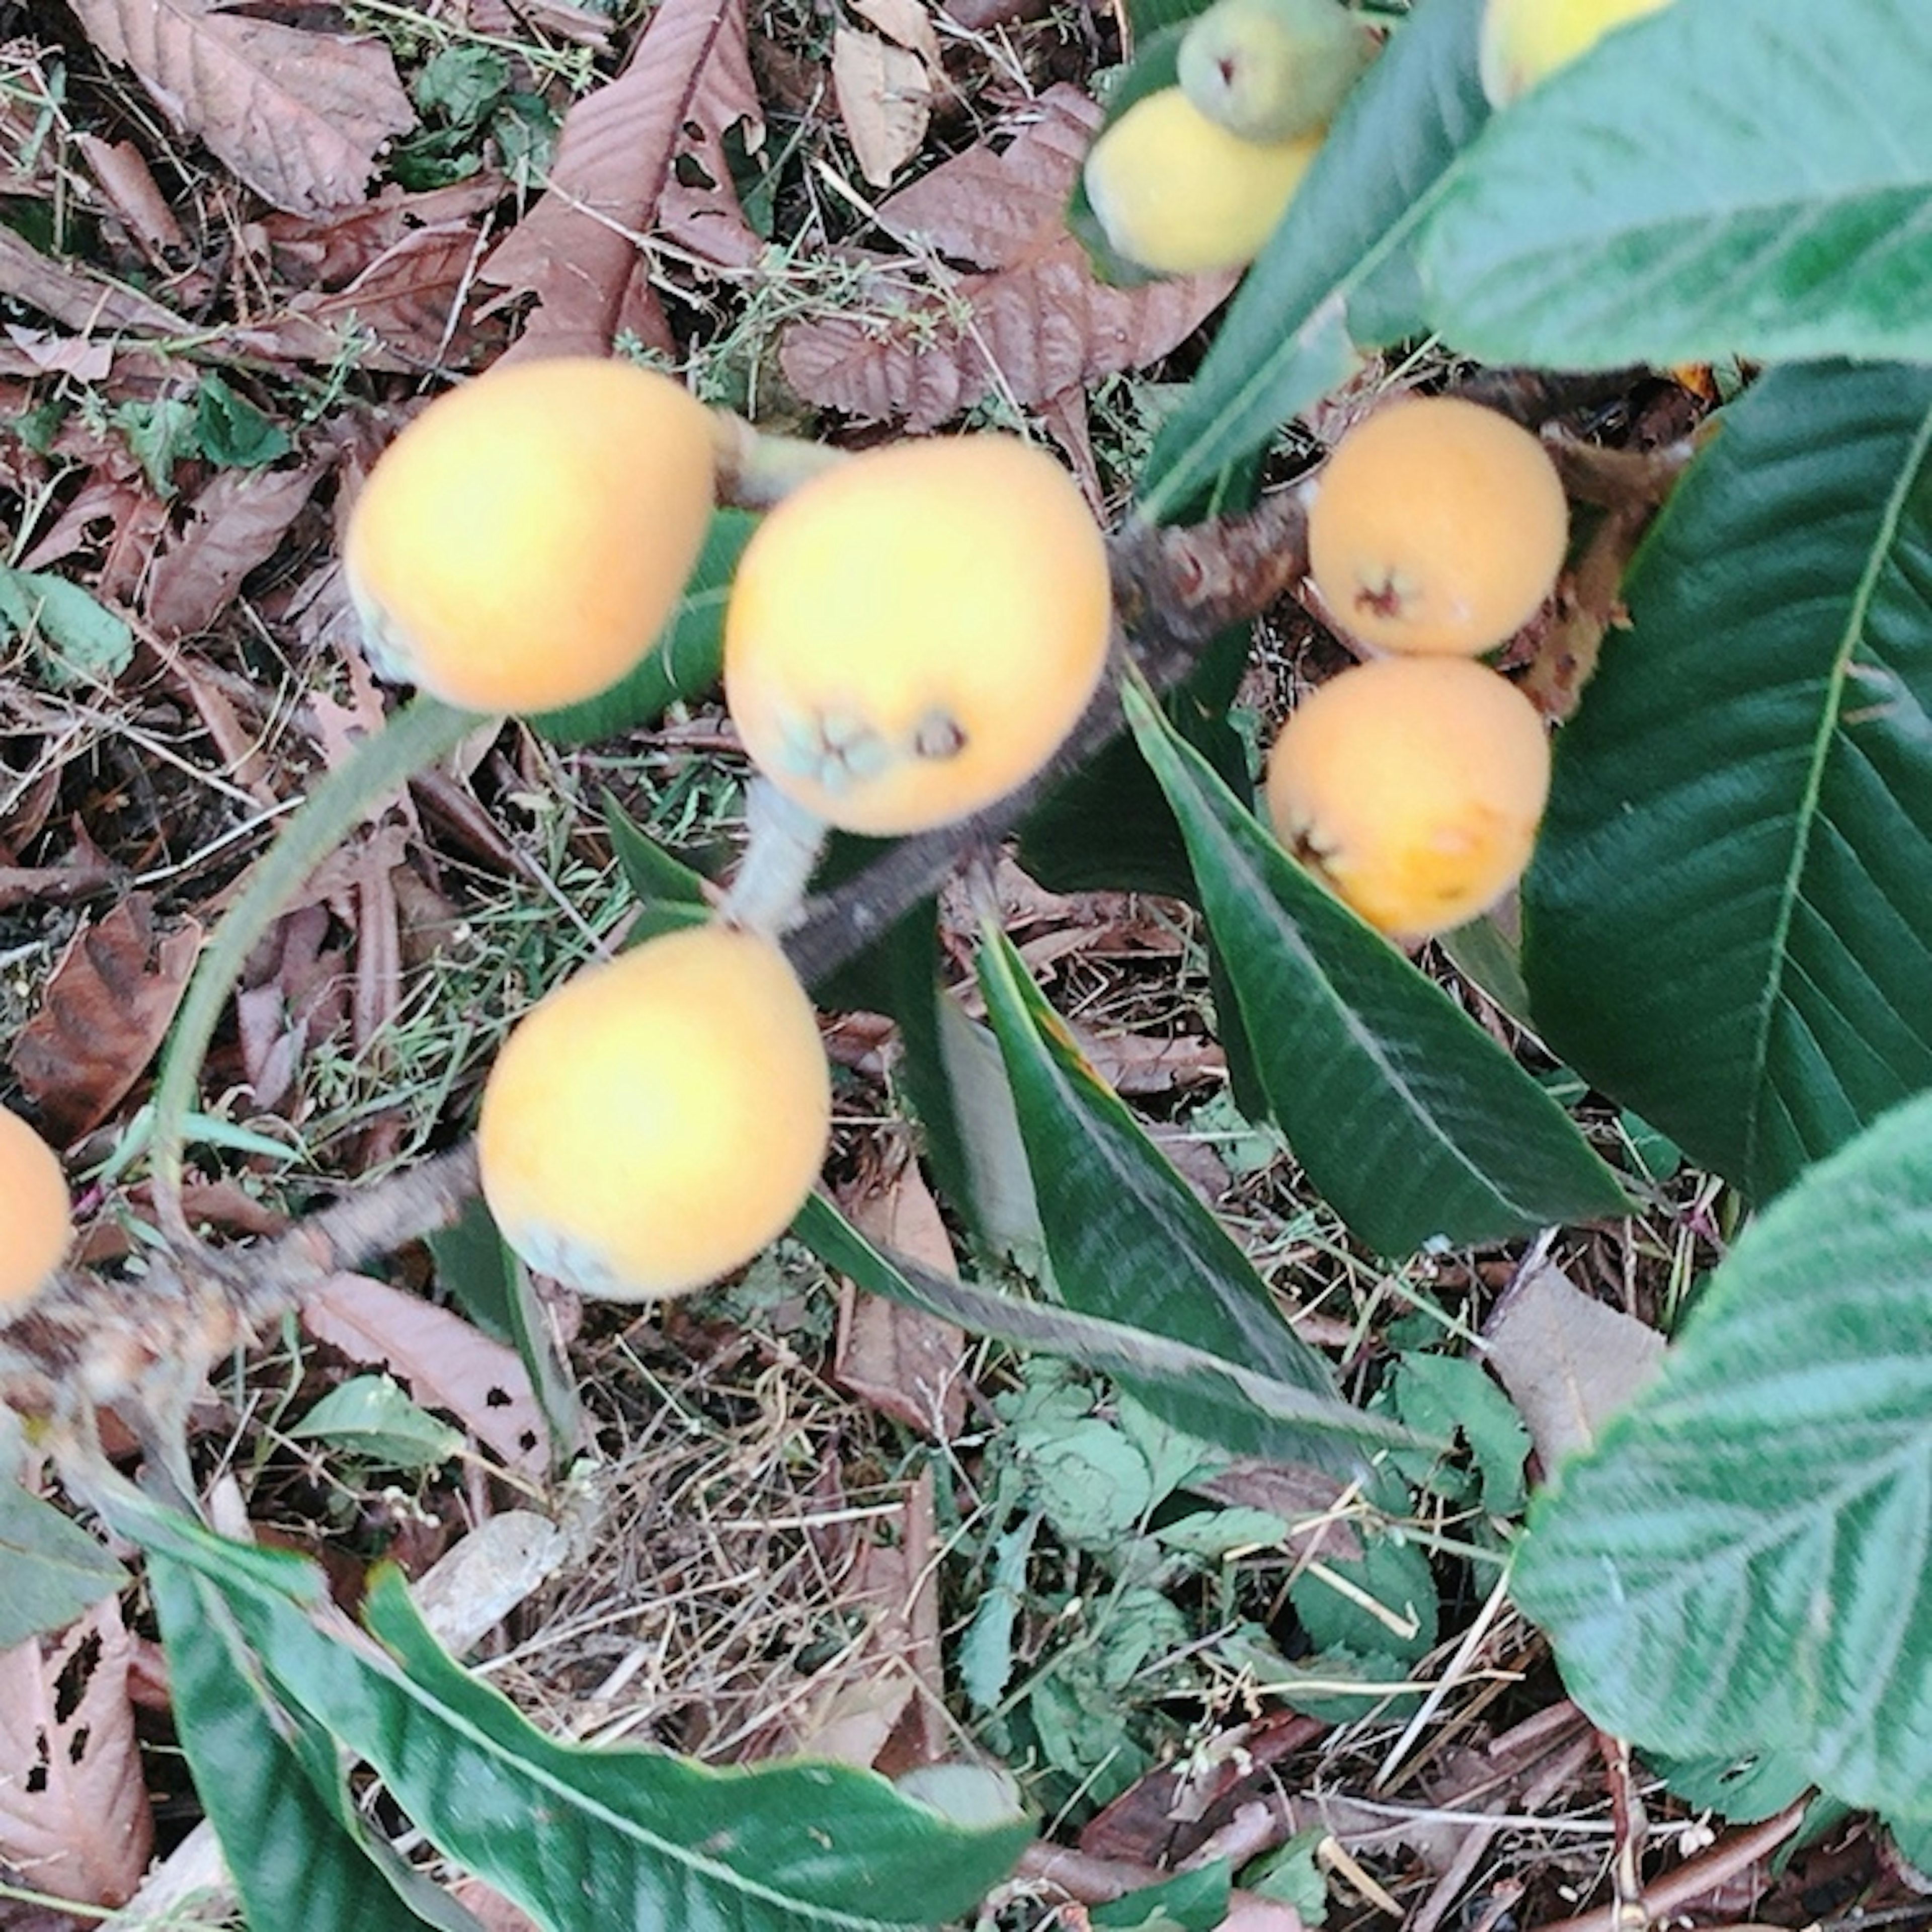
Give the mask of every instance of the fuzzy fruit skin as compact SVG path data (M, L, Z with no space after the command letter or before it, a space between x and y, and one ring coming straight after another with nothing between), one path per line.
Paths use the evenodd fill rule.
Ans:
M1348 668L1300 701L1276 740L1268 760L1265 802L1277 838L1368 922L1390 936L1417 940L1452 928L1481 913L1510 889L1528 863L1547 795L1551 763L1546 734L1534 706L1512 684L1484 665L1462 658L1391 658Z
M785 1228L809 1192L826 1154L830 1118L830 1076L811 1003L783 955L767 940L721 925L667 933L574 976L524 1016L500 1049L485 1084L477 1142L482 1192L506 1241L533 1268L596 1296L629 1302L672 1296L700 1286L746 1262Z
M1568 504L1553 461L1534 435L1495 411L1458 398L1405 398L1380 407L1343 436L1318 477L1307 522L1310 574L1331 614L1348 633L1378 651L1478 655L1513 635L1538 609L1552 588L1568 548Z
M1558 68L1581 56L1612 28L1663 8L1670 0L1487 0L1480 36L1480 69L1484 91L1493 106L1504 106Z
M1157 274L1190 274L1244 266L1252 260L1283 215L1321 143L1320 132L1280 143L1246 141L1204 115L1176 87L1151 92L1133 104L1096 137L1084 164L1084 182L1090 203L1112 246L1123 256Z
M26 1302L46 1285L66 1256L74 1232L70 1197L60 1160L51 1147L23 1120L5 1108L0 1108L0 1306Z
M1359 19L1334 0L1218 0L1188 27L1178 51L1178 79L1183 93L1201 112L1247 142L1279 142L1320 135L1372 57L1376 44Z
M376 668L457 706L488 712L542 711L594 696L626 674L647 652L674 610L704 539L712 502L714 464L710 413L670 377L611 359L562 358L498 366L440 397L406 427L379 459L352 508L344 544L344 568Z
M778 790L830 825L872 836L898 836L948 824L988 806L1037 772L1076 724L1101 680L1111 625L1111 590L1104 541L1075 483L1052 457L1015 437L991 433L901 443L862 453L811 479L770 514L742 554L726 611L724 648L726 701L748 754Z

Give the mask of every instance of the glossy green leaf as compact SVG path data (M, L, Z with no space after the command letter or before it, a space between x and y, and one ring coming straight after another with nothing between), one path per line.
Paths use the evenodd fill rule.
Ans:
M1932 359L1932 118L1925 112L1925 76L1932 71L1932 15L1916 0L1680 0L1614 34L1496 118L1443 197L1420 251L1431 322L1460 350L1490 362L1577 369L1748 356L1779 360L1829 356Z
M128 1581L127 1573L95 1538L54 1506L12 1480L0 1480L0 1651L11 1648L38 1634L62 1630L94 1602L118 1590Z
M1275 1114L1310 1181L1366 1244L1385 1256L1406 1256L1434 1240L1471 1244L1622 1211L1627 1204L1616 1179L1553 1100L1448 995L1298 866L1137 690L1125 694L1136 736L1174 807L1188 840L1202 905L1230 976Z
M1423 0L1350 96L1280 224L1247 275L1218 330L1214 346L1180 406L1162 427L1140 488L1138 511L1151 522L1169 521L1190 512L1223 467L1268 445L1280 426L1340 384L1354 370L1358 350L1426 332L1413 254L1417 239L1452 178L1457 157L1490 116L1475 68L1476 32L1483 0Z
M1010 940L992 928L983 934L978 960L980 983L1003 1054L1038 1198L1054 1287L1069 1308L1195 1346L1328 1400L1339 1401L1326 1361L1294 1332L1246 1256L1091 1067L1030 980ZM1197 1436L1210 1434L1196 1406L1162 1382L1128 1381L1132 1392L1166 1420ZM1319 1447L1307 1440L1262 1442L1249 1434L1225 1447L1305 1460Z
M929 1926L964 1915L1008 1870L1032 1833L1025 1820L976 1828L955 1826L871 1773L806 1760L719 1771L646 1748L597 1749L557 1742L530 1725L502 1696L460 1669L422 1623L393 1568L374 1574L364 1613L379 1648L340 1624L328 1608L317 1570L304 1561L230 1543L129 1492L114 1506L116 1520L164 1559L172 1558L213 1589L281 1702L310 1717L379 1772L397 1802L437 1846L518 1904L546 1932L578 1932L586 1896L616 1923L682 1927L689 1932L792 1932L803 1924L846 1932Z
M161 1624L176 1726L205 1812L218 1835L250 1926L260 1930L310 1924L336 1932L412 1932L428 1923L453 1932L476 1932L477 1921L373 1838L361 1821L326 1734L283 1707L230 1613L223 1591L191 1568L157 1552L148 1563L148 1582Z
M391 1468L402 1470L434 1468L456 1455L464 1444L463 1432L433 1418L411 1400L394 1378L381 1373L353 1377L330 1390L285 1432L292 1438L319 1441Z
M1204 1440L1229 1444L1258 1440L1286 1444L1318 1432L1368 1448L1383 1443L1412 1447L1420 1439L1398 1424L1192 1344L1072 1310L1027 1300L1014 1294L939 1276L899 1256L889 1256L858 1232L823 1196L809 1198L790 1231L826 1264L867 1290L984 1334L1076 1361L1132 1388L1149 1408L1148 1388L1162 1385L1161 1412L1170 1417L1186 1407L1190 1432Z
M1682 1756L1774 1755L1848 1802L1918 1819L1932 1814L1932 1108L1930 1096L1907 1103L1808 1174L1753 1221L1717 1272L1652 1383L1535 1502L1513 1575L1516 1602L1551 1634L1568 1688L1598 1724L1642 1746Z
M675 613L651 650L627 676L602 693L576 704L534 716L527 722L545 736L562 743L593 742L657 721L672 704L705 695L716 686L722 673L723 617L738 559L759 522L757 517L741 509L723 508L713 512L700 556Z
M1712 442L1677 489L1624 584L1634 631L1612 638L1576 716L1558 736L1552 800L1525 892L1525 966L1539 1029L1562 1057L1706 1165L1765 1198L1904 1096L1932 1083L1932 370L1823 365L1773 370L1724 412Z

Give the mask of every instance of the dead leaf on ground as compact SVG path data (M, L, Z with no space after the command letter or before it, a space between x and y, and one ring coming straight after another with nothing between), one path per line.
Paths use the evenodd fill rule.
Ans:
M384 1366L409 1384L417 1402L453 1414L508 1466L534 1474L546 1468L549 1450L542 1413L524 1366L514 1352L487 1336L452 1312L364 1276L333 1275L304 1298L300 1318L310 1334L358 1363Z
M287 469L220 470L196 497L188 525L158 556L147 585L146 608L150 621L162 637L173 639L208 630L236 596L248 574L274 555L324 472L324 464L314 460Z
M128 1688L129 1642L116 1597L108 1597L54 1642L34 1640L0 1654L0 1862L15 1868L34 1890L86 1904L116 1907L134 1894L152 1849L153 1819L144 1781Z
M312 1045L329 1036L348 1016L350 983L344 954L340 947L324 948L332 922L326 907L311 903L282 915L249 962L235 1000L242 1063L256 1111L288 1112L303 1056Z
M832 63L832 86L848 139L864 178L876 188L889 185L896 172L920 152L929 122L932 91L929 70L917 54L872 33L841 26L835 32Z
M859 1291L848 1282L842 1287L833 1378L849 1392L928 1436L946 1442L956 1435L964 1423L963 1334L960 1328L916 1310ZM950 1279L957 1276L955 1256L938 1206L916 1164L908 1158L891 1174L844 1202L844 1210L863 1234Z
M1664 1337L1633 1317L1591 1298L1574 1286L1561 1269L1546 1262L1524 1272L1499 1300L1485 1329L1490 1360L1528 1427L1546 1472L1570 1450L1588 1447L1608 1416L1632 1400L1654 1372L1666 1350Z
M1233 274L1164 280L1126 290L1100 283L1062 217L1065 200L1100 118L1100 109L1073 87L1056 84L1028 110L1030 118L1002 152L981 142L880 204L880 223L910 245L974 264L990 273L933 274L924 298L896 299L892 318L841 315L794 325L782 338L779 356L788 381L808 400L872 420L904 418L914 429L932 429L994 392L1035 407L1102 376L1142 366L1174 349L1220 304L1234 284Z
M86 337L118 332L192 338L196 332L192 323L168 308L102 274L56 260L41 254L4 224L0 224L0 294L14 299Z
M76 146L122 223L153 260L161 265L164 250L184 249L187 239L139 148L130 141L109 142L83 130L74 135Z
M106 1120L140 1078L165 1037L199 951L202 928L191 920L164 935L155 932L152 897L136 892L75 935L50 976L42 1006L22 1030L10 1056L14 1072L55 1142L68 1145Z
M200 0L69 0L88 35L105 57L130 68L176 126L196 137L273 206L300 212L358 201L385 142L414 127L416 118L387 48L377 39L310 32Z
M514 295L533 292L538 299L513 353L608 352L616 334L628 331L655 346L670 347L670 332L649 284L650 260L641 248L681 158L704 176L700 208L688 208L680 240L706 208L722 234L745 226L721 143L724 128L740 118L762 140L762 122L751 81L742 0L664 0L639 38L626 70L613 82L579 100L566 116L546 192L528 215L484 261L481 278Z

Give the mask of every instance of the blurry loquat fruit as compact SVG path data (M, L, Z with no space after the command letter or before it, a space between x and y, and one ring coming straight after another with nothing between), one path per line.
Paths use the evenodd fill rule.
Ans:
M704 540L712 503L714 460L710 413L670 377L616 360L572 357L499 365L437 398L382 452L351 508L343 550L346 574L376 668L454 706L486 712L540 712L596 696L643 658L674 612Z
M785 1229L809 1193L826 1154L830 1130L830 1076L812 1004L778 947L752 933L716 923L667 933L575 975L524 1016L502 1045L486 1082L477 1136L482 1192L506 1240L533 1268L596 1297L637 1301L677 1294L708 1283L748 1261Z
M74 1232L71 1202L62 1166L55 1151L27 1122L8 1110L0 1108L0 1306L28 1300L47 1283L66 1256Z
M1243 266L1253 260L1284 214L1321 143L1321 131L1287 140L1263 142L1245 140L1202 112L1178 87L1157 90L1136 102L1097 136L1084 162L1084 183L1096 218L1117 253L1144 268L1160 274L1190 274Z
M990 804L1040 770L1073 728L1100 683L1111 625L1111 590L1105 543L1073 481L1053 458L1014 437L990 433L902 443L864 452L812 478L770 512L742 554L726 610L724 654L726 702L749 756L781 793L830 825L876 836L914 832L954 821Z
M1532 702L1501 675L1468 658L1394 657L1348 668L1300 700L1276 740L1268 760L1265 802L1277 838L1368 922L1393 937L1416 940L1448 930L1479 914L1509 890L1528 864L1549 790L1551 758L1544 725Z
M1478 655L1511 637L1538 610L1552 588L1564 560L1568 533L1568 504L1555 465L1536 436L1494 410L1456 398L1408 398L1384 404L1345 434L1316 478L1307 527L1310 574L1328 609L1346 632L1378 651Z

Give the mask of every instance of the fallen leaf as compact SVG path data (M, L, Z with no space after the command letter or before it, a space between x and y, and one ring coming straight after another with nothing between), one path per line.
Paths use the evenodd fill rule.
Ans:
M304 1298L300 1318L310 1334L358 1364L384 1366L406 1382L418 1403L453 1414L510 1467L536 1474L545 1470L548 1453L542 1416L526 1372L515 1352L485 1336L456 1314L364 1276L344 1274L332 1276Z
M927 293L905 297L904 267L895 267L890 314L840 315L794 325L781 338L780 359L788 381L808 400L872 420L904 418L914 429L933 429L994 392L1028 406L1040 406L1099 376L1142 366L1176 347L1226 298L1237 278L1232 274L1166 280L1125 290L1100 284L1063 218L1065 200L1100 118L1100 110L1074 88L1055 85L1030 107L1030 118L1002 152L981 142L880 204L879 222L914 248L976 263L988 273L926 272Z
M329 1036L348 1016L349 988L346 959L340 948L324 949L331 922L326 907L311 903L283 914L250 961L236 998L238 1042L254 1108L260 1112L287 1112L302 1056L312 1044Z
M755 92L740 98L750 80L742 0L663 0L639 38L626 68L615 80L580 99L566 116L545 194L481 266L480 278L514 294L534 293L538 298L513 354L607 353L620 331L668 349L670 334L650 286L644 244L678 160L688 158L707 182L703 201L726 230L745 227L721 144L723 130L735 118L750 118L761 139ZM686 208L687 231L700 209Z
M936 86L943 78L942 50L931 13L920 0L854 0L853 9L892 42L919 56Z
M106 1119L137 1081L165 1038L199 950L202 928L190 920L164 935L156 934L152 896L135 892L74 936L50 974L41 1007L21 1031L10 1055L15 1074L55 1142L68 1145Z
M957 1327L905 1306L857 1291L848 1282L842 1290L833 1377L850 1393L928 1437L948 1442L964 1423L963 1334ZM936 1202L915 1163L908 1159L890 1178L843 1204L861 1233L950 1278L956 1276L956 1258Z
M164 638L173 639L208 629L232 600L248 573L273 556L323 472L323 464L313 462L290 468L220 470L196 497L188 525L177 538L164 546L148 580L146 608L151 622Z
M1545 1262L1525 1271L1498 1300L1484 1331L1490 1361L1528 1427L1546 1472L1572 1450L1588 1447L1608 1416L1631 1400L1653 1375L1666 1350L1664 1337L1637 1320L1582 1293L1559 1268Z
M0 1654L0 1862L14 1868L34 1890L85 1904L117 1907L134 1894L152 1851L153 1828L128 1691L128 1640L116 1597L106 1597L52 1645L36 1639Z
M416 118L387 48L377 39L312 32L200 0L69 0L88 37L106 58L130 68L176 126L195 136L273 206L300 212L358 201L383 144L414 126Z
M74 136L77 149L123 224L154 254L187 247L186 238L139 149L131 141L109 142L82 130Z
M872 34L841 26L835 32L832 64L833 88L845 129L862 176L873 186L886 187L901 166L919 152L929 122L932 92L928 70L919 56Z
M56 261L41 254L6 225L0 224L0 295L12 298L86 337L121 331L174 336L195 334L194 324L164 305L98 274Z

